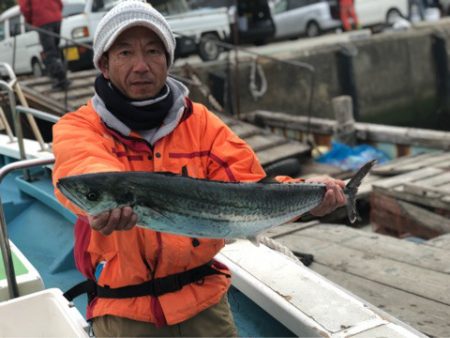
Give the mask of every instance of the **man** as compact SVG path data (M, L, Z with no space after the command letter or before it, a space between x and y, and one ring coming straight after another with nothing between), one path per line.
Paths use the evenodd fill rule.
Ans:
M265 177L265 173L251 149L222 122L202 105L189 101L187 87L167 75L174 58L175 40L166 19L150 5L136 0L121 2L108 12L98 25L94 40L94 64L101 72L95 83L96 94L92 100L75 112L67 114L55 125L53 146L56 160L53 172L53 182L64 176L88 173L114 171L169 171L175 173L187 172L189 176L224 181L257 181ZM84 215L56 190L56 195L61 202L80 216L75 226L75 255L77 267L103 294L89 289L90 296L87 317L93 321L93 329L96 336L237 336L226 295L230 282L228 269L212 259L224 245L224 240L186 237L154 231L134 226L139 222L131 207L124 207L96 216ZM311 213L322 216L346 202L342 192L343 182L327 178L319 178L329 186L324 201Z
M66 89L70 83L66 77L66 73L59 46L60 37L59 39L62 16L62 4L61 0L18 0L19 6L27 24L37 28L39 39L43 49L43 61L48 74L53 80L52 87L56 89Z
M354 0L339 0L339 14L345 31L350 31L352 28L352 24L350 23L350 19L351 19L353 23L354 29L358 29L359 27L359 22L355 11L354 4Z

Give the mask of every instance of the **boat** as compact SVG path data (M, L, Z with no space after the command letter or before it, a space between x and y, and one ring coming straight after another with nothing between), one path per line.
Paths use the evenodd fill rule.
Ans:
M3 263L0 270L0 336L34 337L63 336L87 337L91 332L85 318L86 299L80 296L71 303L63 297L63 292L84 279L75 267L73 256L73 242L72 233L75 215L61 206L55 198L51 178L51 172L54 159L50 144L44 142L39 137L35 140L23 137L20 118L23 113L32 121L36 118L55 122L57 117L42 111L16 104L13 93L17 81L9 66L4 66L10 71L10 82L0 81L0 87L9 93L10 107L13 113L15 136L0 110L0 117L7 132L0 135L0 226L0 243ZM229 267L232 273L232 286L229 292L229 300L240 336L277 337L369 337L381 335L391 337L427 337L422 333L303 265L287 248L272 241L257 246L245 240L237 240L228 244L215 258Z

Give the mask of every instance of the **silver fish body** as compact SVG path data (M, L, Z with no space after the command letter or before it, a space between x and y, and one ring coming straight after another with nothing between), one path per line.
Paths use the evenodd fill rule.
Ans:
M138 217L139 225L159 231L194 237L221 238L242 238L253 237L269 228L286 223L319 205L326 191L326 185L318 183L236 183L213 181L161 173L139 172L110 172L66 177L59 180L57 187L73 203L91 215L96 215L118 207L131 206Z

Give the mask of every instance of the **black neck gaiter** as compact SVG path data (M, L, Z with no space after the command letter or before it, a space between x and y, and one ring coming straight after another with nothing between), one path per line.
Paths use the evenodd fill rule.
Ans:
M173 104L173 97L172 93L166 84L159 94L151 99L153 100L165 96L164 98L148 105L138 106L133 105L131 100L124 95L108 81L104 77L103 75L99 75L95 81L95 91L103 101L107 109L118 119L128 127L133 130L148 130L159 127L161 126L164 120Z

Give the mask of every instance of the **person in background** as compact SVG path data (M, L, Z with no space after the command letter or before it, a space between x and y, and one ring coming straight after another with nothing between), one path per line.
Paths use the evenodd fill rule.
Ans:
M354 0L339 0L339 14L343 27L345 31L349 31L352 29L352 25L350 21L350 18L353 24L354 29L358 29L360 28L354 5Z
M61 0L18 0L19 6L27 24L37 28L39 39L43 49L43 60L47 73L51 77L53 82L52 87L56 89L67 89L70 83L66 76L66 71L59 45L60 37L59 39L62 16L62 9L63 5Z
M162 15L149 4L138 0L121 1L107 13L98 24L93 43L95 67L102 72L95 81L95 96L76 111L64 115L55 125L53 131L53 148L56 160L53 170L53 181L55 185L60 178L73 175L113 171L158 171L186 174L191 177L220 181L249 182L262 180L266 175L252 149L215 115L204 106L189 99L188 90L182 83L168 76L168 69L174 64L175 38L168 23ZM55 193L60 202L79 216L75 226L75 238L74 253L77 267L88 280L65 293L69 299L83 293L89 293L87 319L92 321L93 331L97 337L150 336L164 337L237 336L237 331L227 298L227 291L231 285L229 269L213 259L224 245L223 239L194 238L159 232L135 226L139 221L131 206L114 209L96 216L83 214L55 188ZM343 192L344 182L327 177L310 178L309 181L326 183L327 191L321 204L309 213L321 217L346 203ZM294 180L286 177L278 177L279 182Z

